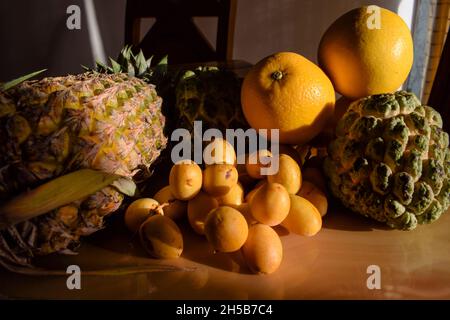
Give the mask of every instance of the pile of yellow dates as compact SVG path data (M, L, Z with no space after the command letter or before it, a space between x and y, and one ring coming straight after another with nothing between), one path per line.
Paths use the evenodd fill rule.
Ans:
M273 156L269 150L259 150L246 156L245 164L236 164L236 151L226 140L216 139L209 143L210 156L203 170L199 165L189 159L177 163L171 168L168 185L160 190L151 198L141 198L130 204L125 213L125 224L131 232L138 233L143 247L153 258L178 258L183 252L183 236L176 222L187 216L190 225L195 232L206 237L214 251L228 253L240 250L250 270L255 273L268 274L276 271L282 262L283 250L282 242L274 227L279 225L290 232L303 236L312 236L318 233L322 226L322 218L327 212L328 203L320 170L308 168L302 179L301 160L299 152L291 146L281 146L278 161L278 169L275 174L262 175L262 168L268 164Z

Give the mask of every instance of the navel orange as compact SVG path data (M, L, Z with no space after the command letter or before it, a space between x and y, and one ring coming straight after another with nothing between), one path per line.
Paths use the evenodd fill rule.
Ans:
M321 39L318 54L319 64L330 78L337 92L349 98L355 99L375 94L392 92L397 90L406 79L411 69L413 61L413 44L411 34L406 24L400 16L386 9L373 6L364 6L350 11L339 18L330 26Z
M333 87L331 82L322 70L312 62L298 54L290 52L280 52L267 57L256 64L249 72L245 78L242 86L241 97L243 112L248 123L255 129L279 129L280 143L293 144L302 144L307 142L319 133L333 115L335 96Z

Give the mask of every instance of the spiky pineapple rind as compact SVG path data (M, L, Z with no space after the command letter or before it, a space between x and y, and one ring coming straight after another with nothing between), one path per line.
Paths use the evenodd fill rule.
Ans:
M0 198L8 198L63 174L83 168L91 168L132 178L137 172L149 169L167 143L163 130L165 119L161 112L161 100L153 86L126 74L106 74L89 72L74 76L47 78L37 81L26 81L5 92L0 92ZM0 235L0 255L18 257L22 254L30 255L72 250L77 246L79 238L102 228L105 217L119 208L124 197L115 187L107 187L86 198L2 231ZM21 236L23 241L17 241Z

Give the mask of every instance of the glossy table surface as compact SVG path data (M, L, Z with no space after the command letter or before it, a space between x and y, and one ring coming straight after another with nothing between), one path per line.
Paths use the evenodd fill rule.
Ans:
M0 269L0 296L4 298L22 298L140 299L450 299L450 212L445 213L435 224L421 226L410 232L395 231L356 215L335 204L324 219L324 226L319 234L310 238L289 234L283 229L278 229L284 248L284 259L278 271L268 276L250 274L239 253L229 254L215 254L203 238L194 234L185 223L181 223L185 244L185 249L181 259L160 261L150 259L124 229L119 216L111 221L110 227L92 236L83 243L78 256L65 256L55 255L39 259L38 264L57 270L66 270L68 265L77 264L81 269L81 290L68 290L66 286L67 276L34 276L15 274ZM88 273L95 270L121 267L125 269L148 266L169 265L179 268L169 271L146 272L118 275L93 275ZM367 269L370 265L377 265L380 269L381 289L368 290L367 281L369 275Z
M12 273L0 268L0 298L87 299L450 299L450 210L432 225L419 226L410 232L392 230L382 225L350 212L337 203L331 203L330 208L323 221L323 228L315 237L307 238L288 233L283 229L277 229L282 239L284 256L281 266L274 274L264 276L251 274L242 259L240 253L226 254L215 253L203 237L196 235L185 222L180 223L184 239L184 250L181 259L161 261L149 258L123 226L122 215L118 214L109 219L109 227L84 240L77 256L53 255L37 259L36 264L47 269L58 271L60 275L34 276ZM78 265L81 269L81 290L68 290L66 283L68 276L64 272L69 265ZM157 170L147 193L151 195L168 183L169 166L163 165ZM381 289L367 289L368 266L379 266ZM224 66L243 76L250 64L240 61L233 61ZM110 269L121 269L121 275L111 275ZM107 271L108 275L98 275L98 270ZM148 268L158 269L149 273Z

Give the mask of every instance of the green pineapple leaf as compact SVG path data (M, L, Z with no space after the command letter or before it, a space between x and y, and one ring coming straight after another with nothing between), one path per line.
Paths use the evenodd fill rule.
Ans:
M120 52L117 62L123 67L121 68L125 67L130 60L130 54L129 47L127 46L125 46Z
M146 60L147 68L150 68L153 57L152 55L150 58Z
M132 60L134 64L136 61L136 57L133 52L131 46L129 48L129 59L131 62Z
M133 64L130 62L128 62L127 67L127 74L130 76L135 76L135 70Z
M106 65L99 61L96 62L97 68L98 69L101 71L103 70L104 72L109 73L107 72L112 73L113 71L114 70L110 67Z
M125 46L124 49L124 58L129 59L130 59L132 55L131 46Z
M164 65L168 65L168 55L165 55L157 64L157 66Z
M0 90L2 91L6 91L19 84L41 73L47 70L48 69L44 69L37 71L23 76L5 83L0 86Z
M113 72L114 73L119 73L121 72L121 68L120 64L111 58L109 58L110 60Z
M122 193L126 195L131 197L135 195L136 191L136 185L132 179L127 177L123 177L114 181L111 185L115 187L117 189Z
M108 185L112 185L119 190L131 195L134 194L135 187L133 182L119 175L104 172L90 169L83 169L58 177L31 190L24 192L0 206L0 229L10 226L48 212L57 208L95 193Z
M143 54L142 49L137 56L136 59L136 65L138 69L138 75L144 75L147 69L147 63Z
M84 70L93 72L104 73L125 73L131 76L140 78L147 82L155 84L158 88L164 92L169 91L173 87L175 79L179 76L175 74L170 74L168 67L168 55L164 56L157 64L151 65L154 60L152 55L148 60L141 49L137 55L133 54L133 46L126 45L122 49L116 61L111 58L109 60L109 66L102 63L97 63L94 69L83 67Z

